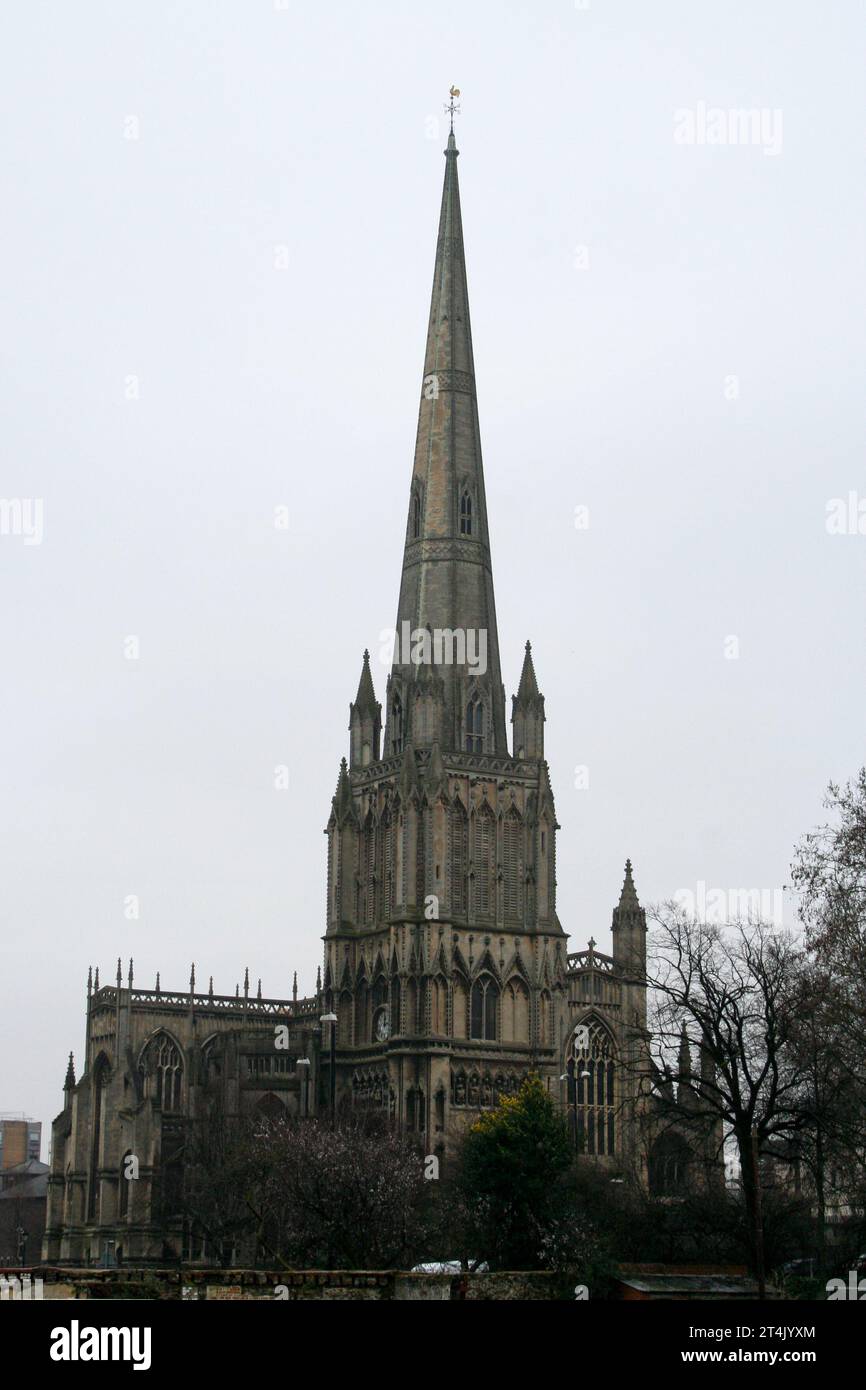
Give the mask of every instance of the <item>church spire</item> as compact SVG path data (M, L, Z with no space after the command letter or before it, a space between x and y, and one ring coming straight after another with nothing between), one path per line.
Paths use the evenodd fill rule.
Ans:
M388 687L385 757L401 752L407 736L420 749L438 740L443 750L507 754L504 710L477 403L457 164L458 152L453 130L448 137L445 168L397 620L397 643ZM439 714L431 719L427 710L413 712L422 671L432 666L442 683Z

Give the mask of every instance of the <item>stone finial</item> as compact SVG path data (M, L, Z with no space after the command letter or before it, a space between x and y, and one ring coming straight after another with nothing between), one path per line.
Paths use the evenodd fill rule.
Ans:
M620 910L640 910L640 905L636 891L632 873L632 860L627 859L625 867L625 877L618 906Z
M69 1090L74 1088L76 1084L73 1053L70 1050L64 1086L64 1090Z

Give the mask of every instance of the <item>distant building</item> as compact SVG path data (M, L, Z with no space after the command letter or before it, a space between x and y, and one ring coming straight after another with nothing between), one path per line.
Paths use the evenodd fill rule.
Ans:
M49 1167L37 1158L30 1158L24 1162L0 1172L0 1266L31 1265L39 1263L45 1223Z
M26 1162L31 1159L40 1160L42 1123L27 1117L22 1113L0 1113L0 1173Z

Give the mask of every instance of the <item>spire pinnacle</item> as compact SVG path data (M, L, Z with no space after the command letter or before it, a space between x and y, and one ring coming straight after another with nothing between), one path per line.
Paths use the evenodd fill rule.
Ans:
M70 1050L66 1075L64 1083L64 1090L73 1089L76 1084L73 1053Z
M687 1082L691 1076L691 1051L685 1021L682 1024L679 1052L678 1063L679 1078L681 1082Z
M517 699L518 703L524 704L539 697L539 690L531 652L531 643L527 641L525 647L525 652L520 681L518 688Z
M359 712L376 714L378 710L370 667L370 653L366 649L363 654L362 670L354 706Z
M620 910L640 910L640 905L632 874L632 865L631 860L627 859L625 867L625 877L618 906Z

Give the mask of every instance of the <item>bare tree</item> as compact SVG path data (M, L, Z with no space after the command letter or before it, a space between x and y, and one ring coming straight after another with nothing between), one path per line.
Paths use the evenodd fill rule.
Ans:
M423 1250L430 1183L425 1180L425 1156L386 1122L359 1116L339 1118L336 1124L315 1120L273 1120L261 1122L255 1138L257 1164L261 1179L252 1202L258 1222L260 1244L283 1265L301 1267L386 1269L403 1267Z
M665 1089L687 1083L692 1087L690 1112L694 1120L734 1140L740 1161L742 1188L752 1241L753 1264L761 1286L764 1280L759 1155L772 1153L773 1141L794 1135L807 1123L798 1103L801 1078L792 1046L793 1006L802 967L802 953L790 934L758 920L721 925L690 918L672 903L651 912L648 971L655 1014L651 1030L656 1071L666 1078L660 1097L663 1106ZM681 1060L683 1027L699 1046L701 1061L699 1085Z

